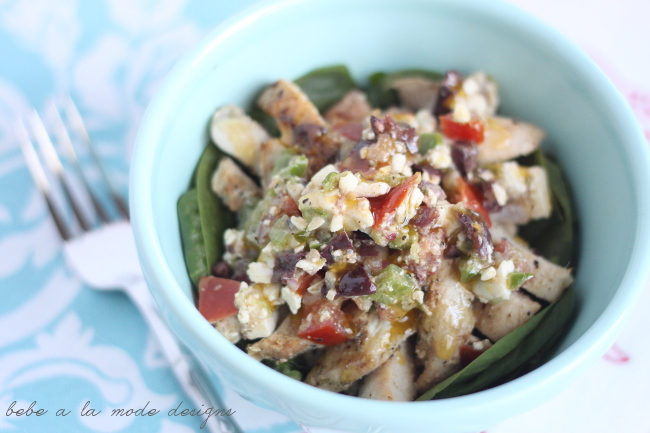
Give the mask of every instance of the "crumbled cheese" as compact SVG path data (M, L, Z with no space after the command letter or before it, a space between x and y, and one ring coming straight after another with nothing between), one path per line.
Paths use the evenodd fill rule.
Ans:
M421 109L415 114L417 125L417 134L431 133L435 132L436 125L436 121L429 109Z
M494 195L497 202L500 206L504 206L507 202L508 200L508 196L506 191L500 184L496 182L492 184L492 190Z
M259 283L270 283L273 274L273 270L268 266L264 263L258 262L254 262L249 264L247 271L248 276L252 282Z
M526 175L526 171L515 162L504 162L500 167L498 171L498 178L497 182L504 188L510 198L519 198L526 194L527 188Z
M281 290L281 296L286 302L292 314L296 314L301 306L302 296L293 291L289 287L285 286Z
M480 272L481 276L481 280L484 281L489 280L493 278L497 275L497 273L496 269L492 266L488 267L489 268L484 269Z
M426 152L425 158L433 168L440 169L444 169L452 167L453 161L451 154L451 147L448 143L443 143Z
M411 298L416 302L421 305L424 301L424 293L423 291L418 289L419 290L414 290L411 295Z
M514 272L515 268L514 264L512 260L506 260L502 262L501 263L498 268L497 271L499 278L501 278L505 279L510 273Z
M268 300L270 302L275 305L277 304L281 304L280 299L280 286L277 284L266 284L263 289L263 294Z
M397 173L401 173L403 172L407 162L406 157L406 155L402 153L397 153L392 156L391 161L391 165L392 171Z
M454 103L454 107L452 115L453 121L459 123L468 123L471 119L471 114L464 100L456 98Z
M323 286L325 282L323 279L319 279L318 281L307 288L307 292L314 294L320 294Z
M291 223L298 229L300 230L304 230L307 228L308 224L307 222L304 218L296 216L292 216L290 219Z
M296 267L302 269L309 274L312 275L316 274L325 264L326 262L325 258L322 258L318 250L314 249L311 249L304 259L299 260L296 265Z
M370 202L365 198L358 198L354 203L354 207L348 207L343 210L343 227L346 231L350 232L367 228L373 225L374 219L370 206Z
M515 269L514 264L512 260L505 260L498 265L494 276L490 279L483 279L482 277L474 282L472 289L473 293L478 297L481 302L497 303L509 299L511 295L511 291L509 290L508 277Z
M335 301L334 300L336 296L336 292L334 289L330 288L327 292L326 294L326 298L331 301Z
M325 220L321 217L314 217L307 227L307 230L312 231L317 229L322 226L325 222Z
M294 199L295 201L299 200L299 199L303 192L305 188L306 187L302 184L298 182L290 182L286 185L286 189L290 197Z
M359 183L359 179L355 175L349 172L340 177L338 186L341 194L346 195L354 191Z
M332 232L337 232L343 229L343 216L341 215L336 215L332 218L329 229Z
M390 191L390 185L384 182L362 182L354 189L354 194L358 197L375 197L380 196L386 194Z
M334 165L330 164L324 167L312 176L311 180L308 183L304 189L302 194L304 195L308 194L322 186L322 183L326 176L331 173L339 173L339 171Z

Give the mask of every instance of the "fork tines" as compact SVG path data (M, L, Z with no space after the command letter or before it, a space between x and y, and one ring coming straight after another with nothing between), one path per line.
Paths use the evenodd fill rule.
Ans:
M66 241L74 236L72 227L75 220L82 231L89 231L97 225L94 221L98 219L100 224L106 224L110 222L109 212L93 192L85 172L80 166L78 157L69 130L73 133L75 143L82 142L86 147L99 170L101 178L115 207L123 219L128 219L128 209L124 202L114 190L103 169L78 111L72 99L68 96L62 106L66 121L53 101L49 106L52 115L49 117L52 134L48 133L48 129L37 111L33 109L26 119L17 119L16 132L27 166L38 189L44 197L61 237ZM82 211L82 201L73 191L69 176L54 146L55 141L63 150L67 161L72 165L90 202L92 216ZM43 160L52 176L60 186L65 200L72 211L73 224L66 224L61 208L57 206L53 197L52 187L35 148L32 139L37 143Z

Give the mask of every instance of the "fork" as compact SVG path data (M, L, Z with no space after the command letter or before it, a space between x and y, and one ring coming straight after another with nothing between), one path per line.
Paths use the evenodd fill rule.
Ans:
M32 110L28 119L18 119L16 131L26 163L37 187L43 196L64 244L64 253L67 264L87 285L97 290L122 289L134 303L157 338L162 351L179 383L198 409L210 407L214 410L226 408L218 394L209 383L205 372L197 360L183 348L157 313L154 300L149 291L139 266L135 244L129 221L128 208L112 188L95 152L80 115L72 99L67 97L63 106L68 128L55 104L50 104L56 142L61 145L76 171L97 218L91 218L82 211L81 202L73 193L67 174L44 124L36 110ZM108 212L94 194L80 165L68 130L72 130L77 139L85 144L100 171L101 177L120 216L117 220L111 220ZM63 194L71 209L73 224L67 224L53 197L52 188L32 141L32 136L38 145L46 165L63 190ZM203 414L204 424L210 433L238 433L242 431L230 416L211 416Z

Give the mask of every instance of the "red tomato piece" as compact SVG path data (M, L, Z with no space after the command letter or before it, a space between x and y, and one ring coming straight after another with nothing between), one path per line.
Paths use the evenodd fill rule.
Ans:
M237 314L238 310L234 303L235 295L238 291L241 283L238 281L211 276L205 276L200 278L198 286L199 297L198 306L199 311L209 323L214 323L224 318Z
M443 134L452 140L463 141L470 141L480 145L484 140L484 130L485 126L483 121L479 120L472 120L469 122L464 123L454 122L452 114L448 114L439 117Z
M475 185L470 184L462 178L459 178L457 185L457 195L456 203L462 201L466 206L468 208L482 215L486 222L488 228L491 228L491 222L489 214L483 205L482 195Z
M416 173L401 184L391 190L385 195L373 198L368 198L375 221L374 222L373 228L377 229L381 227L387 216L392 212L407 198L409 191L418 185L421 177L420 173Z
M353 332L349 325L349 320L347 316L340 308L340 306L327 300L322 300L309 305L303 305L304 311L302 320L298 329L297 335L300 337L322 345L337 345L345 342L352 337Z

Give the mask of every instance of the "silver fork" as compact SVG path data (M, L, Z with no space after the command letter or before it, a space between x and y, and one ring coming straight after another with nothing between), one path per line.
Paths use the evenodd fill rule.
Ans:
M128 209L112 187L101 167L78 111L71 98L67 98L63 108L69 128L65 124L56 106L51 104L56 141L62 146L75 169L97 217L98 223L83 212L80 201L71 190L71 185L48 132L36 109L31 112L26 124L21 118L17 123L17 133L27 165L37 187L44 197L55 224L64 242L64 252L68 266L89 286L100 290L121 288L137 307L151 330L159 341L162 351L179 383L198 409L226 409L219 395L209 383L205 372L196 359L185 351L157 313L154 301L148 289L140 268L135 245L128 217ZM109 213L93 193L81 168L69 134L69 129L85 144L100 171L101 176L120 215L117 220L111 221ZM65 198L72 210L72 218L75 224L67 224L52 195L52 188L32 141L32 136L37 142L48 169L61 185ZM203 415L204 425L210 433L238 433L242 431L230 416L216 416Z

